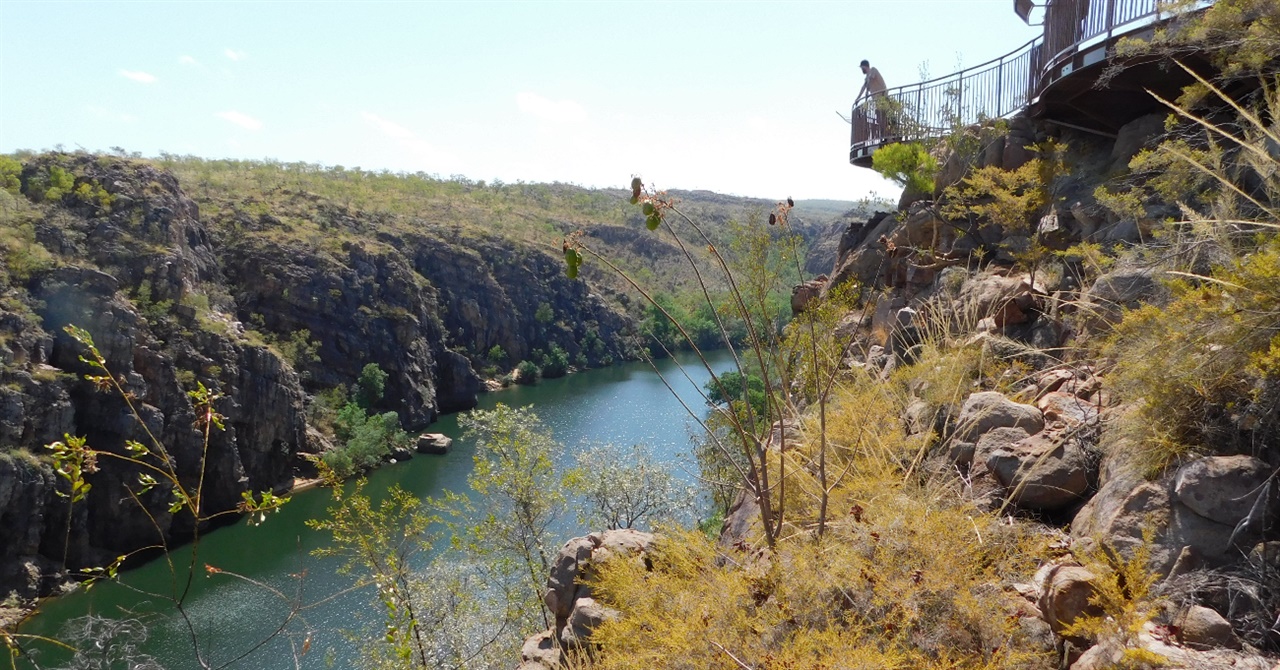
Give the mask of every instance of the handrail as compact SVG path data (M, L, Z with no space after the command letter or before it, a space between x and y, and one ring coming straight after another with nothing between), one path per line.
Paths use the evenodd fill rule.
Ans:
M850 161L868 160L876 148L885 144L938 137L956 127L974 124L985 118L1004 118L1023 110L1057 80L1070 75L1075 67L1068 67L1084 49L1093 54L1097 43L1110 45L1113 40L1172 17L1161 0L1061 0L1048 2L1043 34L1007 54L951 74L921 82L889 89L860 103L856 100L851 115ZM1213 5L1213 0L1201 0L1194 9Z

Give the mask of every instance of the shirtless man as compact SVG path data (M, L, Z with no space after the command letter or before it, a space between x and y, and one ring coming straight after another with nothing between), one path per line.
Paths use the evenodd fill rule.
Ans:
M860 101L864 95L868 94L873 97L884 95L887 89L886 83L877 68L871 67L868 60L862 60L860 64L861 71L864 73L865 77L864 83L855 101Z
M855 106L866 96L870 97L866 114L873 136L879 136L883 133L882 113L879 108L881 99L885 98L887 87L885 81L877 69L870 66L869 61L861 60L860 67L865 76L864 83L855 100Z

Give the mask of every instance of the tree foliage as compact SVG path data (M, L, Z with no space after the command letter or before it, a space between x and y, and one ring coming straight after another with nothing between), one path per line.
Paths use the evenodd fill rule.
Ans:
M937 161L923 144L915 142L891 143L876 150L872 157L873 169L888 179L914 192L929 193L933 191L935 177L939 168Z
M659 525L675 525L687 521L697 504L697 490L680 484L671 470L653 459L645 445L634 445L630 448L612 444L605 444L588 448L577 455L576 464L566 478L565 486L586 499L578 514L579 522L592 529L635 528L649 531Z

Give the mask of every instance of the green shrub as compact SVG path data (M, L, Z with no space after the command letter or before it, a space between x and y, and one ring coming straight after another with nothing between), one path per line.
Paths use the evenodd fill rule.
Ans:
M913 142L890 144L877 149L872 157L873 169L888 179L910 190L923 193L931 193L934 189L934 181L939 169L937 161L922 144Z
M349 402L339 410L334 421L335 436L342 444L320 456L323 462L331 468L337 477L344 478L373 468L387 458L393 449L407 446L410 438L400 427L399 418L395 411L370 416L357 403Z
M535 384L539 376L539 370L536 364L527 360L520 362L517 366L513 381L518 384Z
M363 367L352 392L352 396L356 404L364 410L368 410L381 400L385 391L385 386L388 375L375 363L369 363Z
M558 345L553 342L550 346L550 352L542 357L541 373L544 378L556 378L564 376L568 372L569 360L567 353Z

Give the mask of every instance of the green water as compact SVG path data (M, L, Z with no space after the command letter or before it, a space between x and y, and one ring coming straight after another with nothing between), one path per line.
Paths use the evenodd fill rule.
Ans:
M381 618L368 590L349 591L354 580L336 572L337 562L313 558L310 551L325 544L325 535L304 527L305 520L322 516L331 499L327 490L312 490L295 495L292 502L257 528L240 523L211 532L200 544L197 566L184 607L193 624L194 634L169 603L143 595L141 591L170 593L186 584L192 548L181 548L170 555L176 569L161 559L123 574L119 584L103 582L91 590L48 601L20 632L61 637L68 635L67 623L91 613L114 618L136 617L145 622L148 632L139 649L170 670L200 667L192 657L193 633L210 664L267 670L295 668L291 644L300 646L307 631L313 631L311 651L302 658L302 668L349 667L357 651L343 633L376 624ZM480 407L487 409L501 402L513 406L533 405L536 413L571 453L593 442L642 443L689 481L696 466L688 452L694 424L681 404L647 364L635 363L582 373L481 396ZM418 456L405 463L383 467L370 475L369 491L377 493L396 483L420 497L437 495L446 489L462 490L471 467L474 444L460 438L456 415L442 417L430 430L455 437L454 448L447 456ZM706 409L696 391L709 376L693 358L682 358L691 379L685 379L672 361L658 362L658 369L690 408L702 413ZM727 352L713 356L713 367L719 372L732 366ZM41 664L58 664L57 651L43 650ZM584 531L565 522L562 540ZM271 637L262 647L241 658L259 640ZM208 574L203 565L215 566L226 573ZM294 612L280 635L271 634Z

